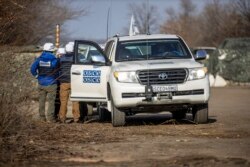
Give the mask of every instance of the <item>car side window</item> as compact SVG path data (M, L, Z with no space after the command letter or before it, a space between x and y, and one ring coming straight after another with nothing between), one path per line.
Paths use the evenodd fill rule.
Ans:
M92 62L93 57L104 57L104 55L94 46L90 44L83 44L79 43L77 49L77 53L76 57L77 63L82 64L91 64Z

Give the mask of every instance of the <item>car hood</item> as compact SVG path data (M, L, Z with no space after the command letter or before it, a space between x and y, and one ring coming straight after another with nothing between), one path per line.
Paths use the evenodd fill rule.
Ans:
M193 68L202 67L204 66L200 63L199 63L192 59L178 59L164 60L160 59L162 60L156 60L138 61L129 61L116 63L113 68L114 68L115 71L131 71L157 69L164 69L183 68Z

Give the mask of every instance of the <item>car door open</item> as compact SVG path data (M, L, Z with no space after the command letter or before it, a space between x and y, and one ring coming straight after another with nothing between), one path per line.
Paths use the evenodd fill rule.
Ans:
M107 82L108 76L110 69L110 63L108 59L101 49L98 44L90 41L86 41L80 40L82 41L75 41L75 45L74 50L75 53L74 58L74 63L71 68L71 100L74 101L97 102L103 102L107 101Z

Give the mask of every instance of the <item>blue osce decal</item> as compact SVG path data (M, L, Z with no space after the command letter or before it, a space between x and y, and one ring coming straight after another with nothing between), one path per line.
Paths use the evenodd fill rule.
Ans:
M83 83L100 83L101 70L83 70Z

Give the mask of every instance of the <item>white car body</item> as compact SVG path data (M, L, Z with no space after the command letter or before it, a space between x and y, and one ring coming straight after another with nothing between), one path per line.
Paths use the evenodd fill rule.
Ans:
M177 67L180 68L192 68L203 67L198 63L191 59L189 60L169 60L161 61L157 60L145 61L147 62L142 61L126 63L116 63L111 69L111 74L117 71L131 71L143 70L148 68L153 70L166 68L166 64L168 64L168 68L172 69ZM151 102L147 102L147 104L162 104L185 103L189 103L193 104L198 103L204 103L208 101L209 97L209 83L206 76L205 78L197 80L191 81L187 81L182 84L178 84L178 91L196 90L201 89L205 90L203 95L199 95L177 96L173 96L173 98L170 102L167 98L167 100L157 100L156 98ZM135 107L138 105L143 104L143 97L135 98L123 98L120 96L124 93L141 93L145 92L145 86L138 83L121 83L116 80L114 76L110 75L109 80L110 85L112 89L112 95L114 98L114 104L118 107Z
M166 40L170 39L175 40L181 40L186 47L185 43L179 36L173 35L158 34L160 35L141 35L121 37L115 37L108 40L106 44L105 53L111 63L108 63L101 65L91 63L87 64L79 64L76 60L71 69L71 101L100 102L106 107L108 111L112 112L112 122L114 126L119 126L124 125L123 116L122 116L122 121L115 123L115 114L116 110L126 113L127 111L136 113L141 112L157 112L155 111L150 110L152 106L159 112L172 108L168 106L191 106L207 104L210 96L208 75L204 74L203 78L191 80L190 76L193 69L203 69L204 65L196 61L188 47L186 50L190 56L189 58L145 60L129 61L116 61L117 50L119 42L127 41L150 40ZM141 81L139 75L143 75L146 70L154 72L152 74L157 75L159 80L161 74L163 79L170 77L171 72L175 72L175 70L181 70L185 75L182 83L166 84L152 84L149 86L151 92L150 98L145 98L147 93L145 92L148 87ZM116 76L114 76L124 72L127 76L127 72L129 73L136 74L136 80L134 83L120 82ZM88 41L79 41L75 43L75 52L77 49L78 45L85 44L93 45L95 44ZM167 70L174 70L166 74Z

